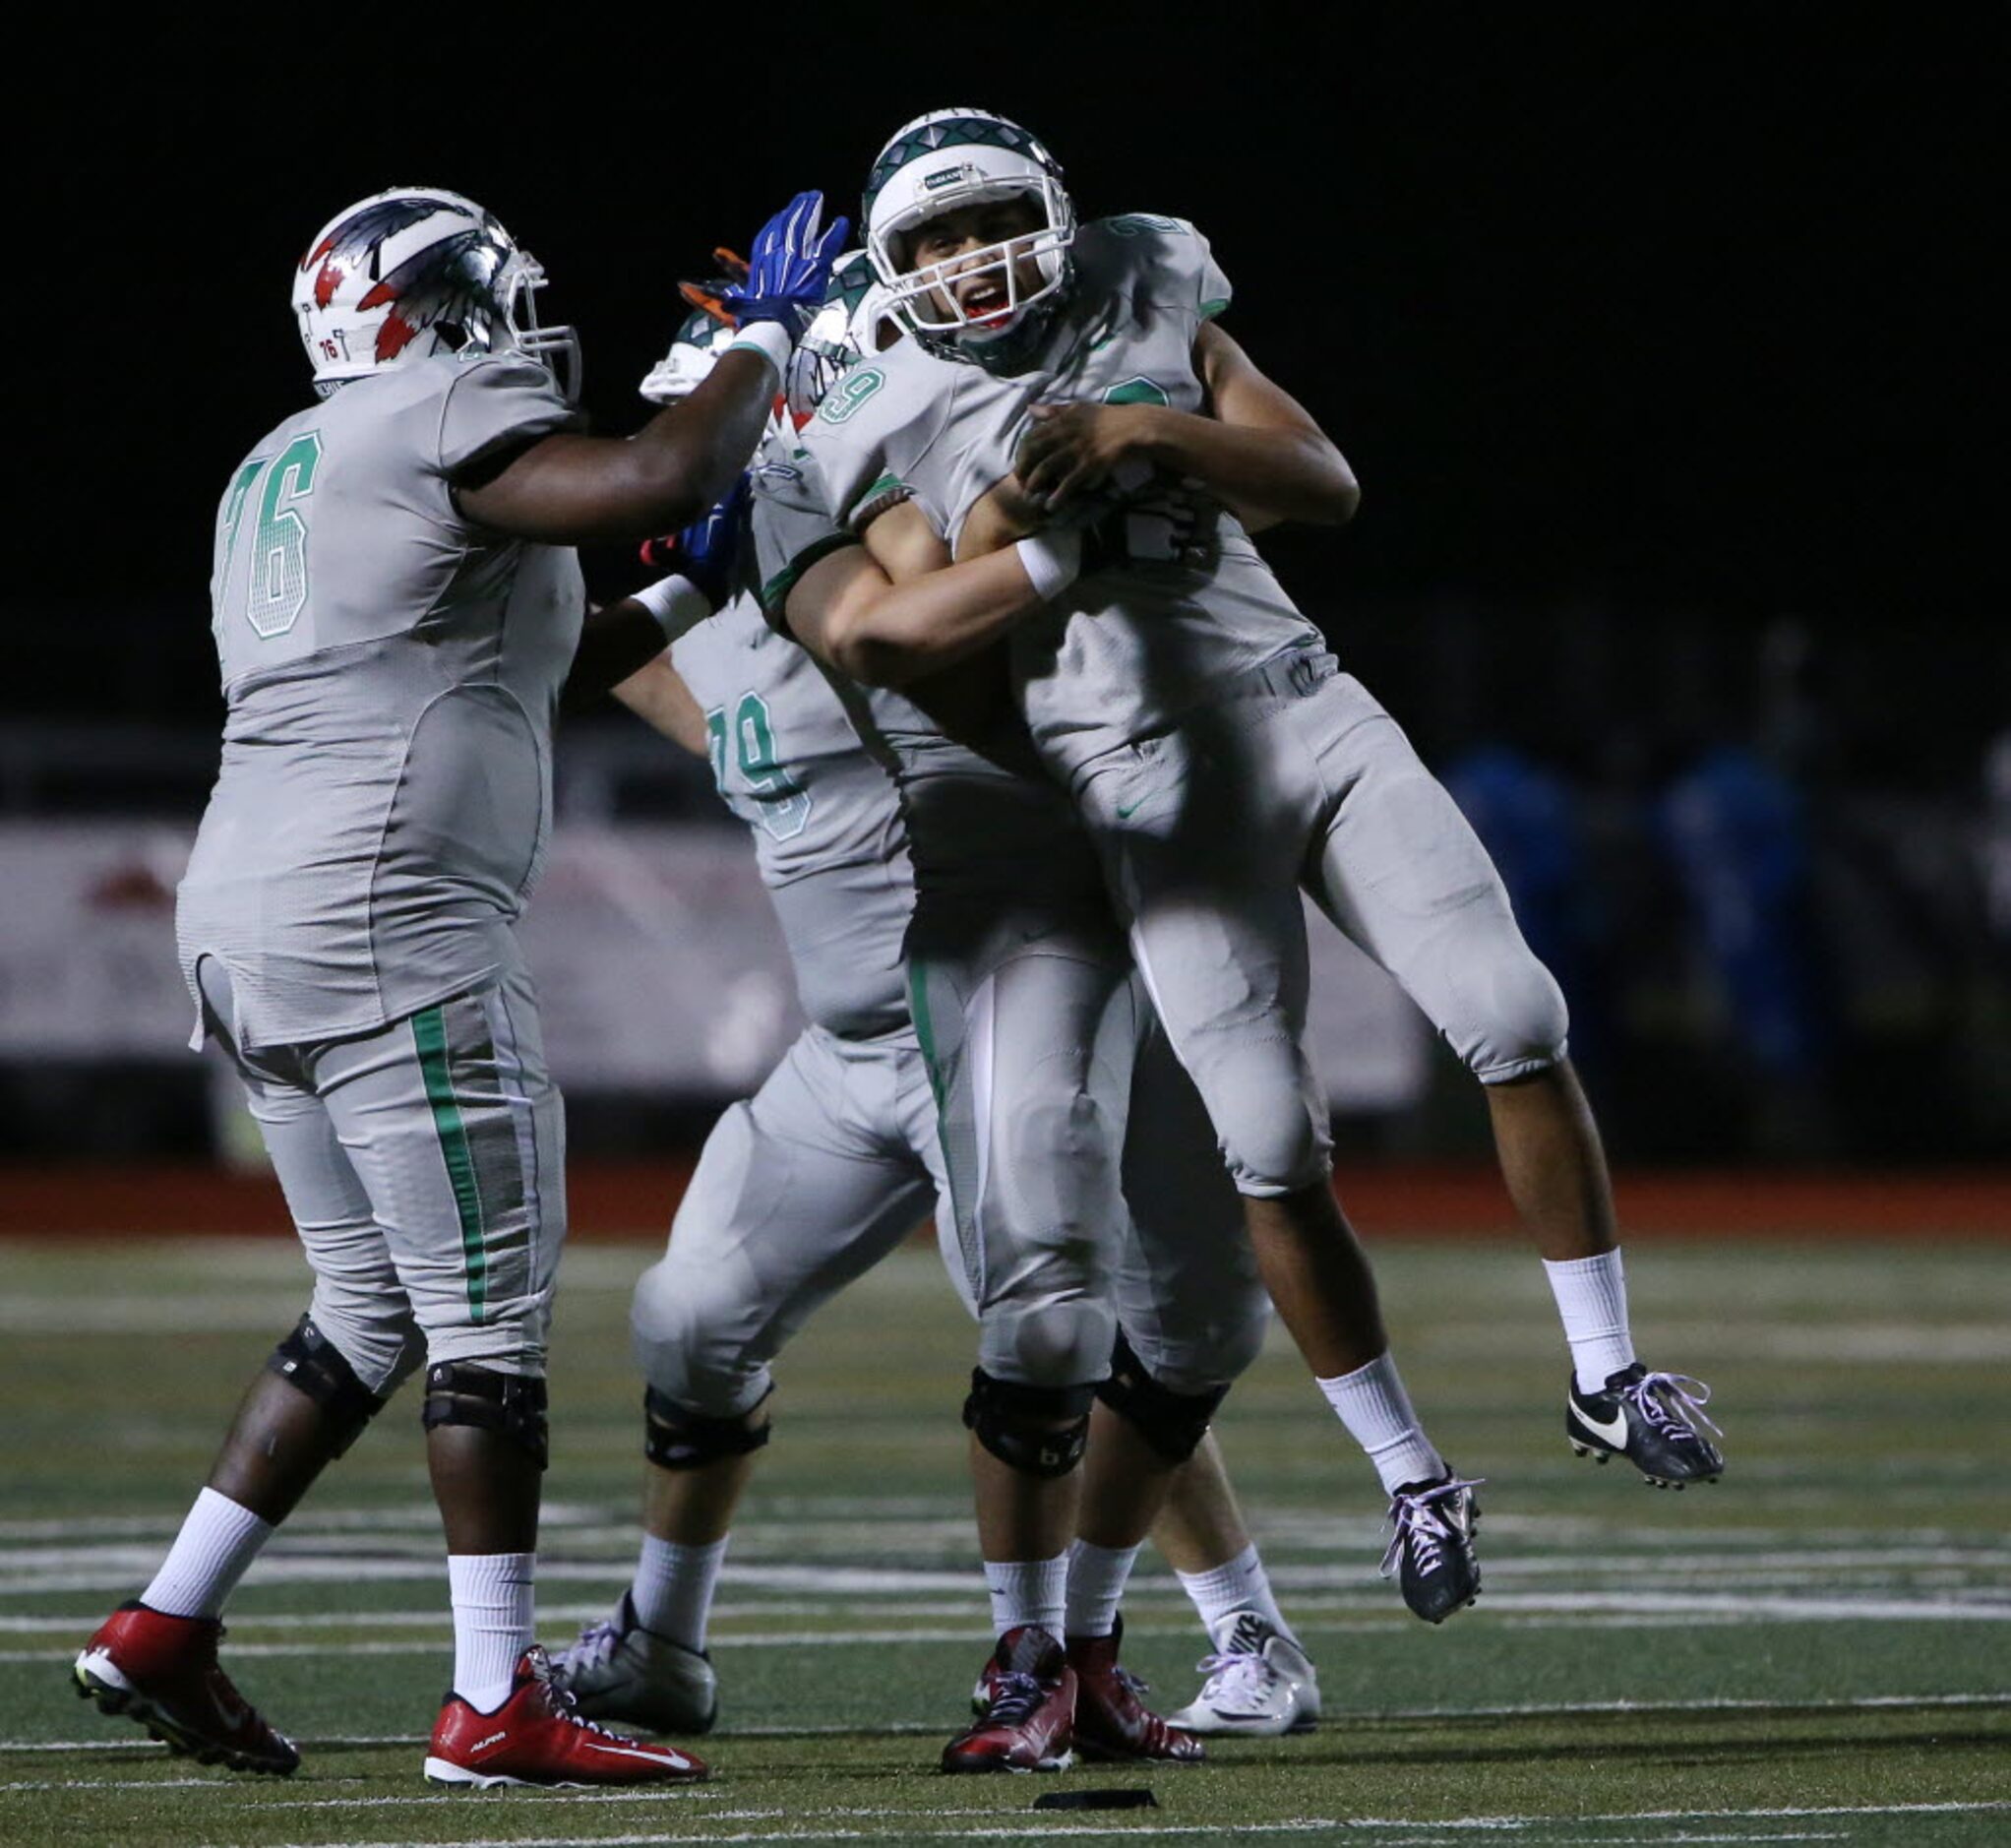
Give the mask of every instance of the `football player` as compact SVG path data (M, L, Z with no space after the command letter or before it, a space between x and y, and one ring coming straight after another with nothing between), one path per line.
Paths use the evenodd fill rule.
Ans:
M845 658L866 679L896 679L1003 637L1040 756L1090 828L1159 1016L1209 1107L1274 1300L1337 1411L1374 1385L1381 1334L1371 1296L1335 1283L1352 1245L1332 1194L1326 1112L1303 1049L1308 960L1299 889L1400 981L1482 1083L1509 1195L1543 1257L1572 1355L1565 1434L1581 1455L1624 1455L1657 1487L1717 1479L1723 1467L1698 1383L1642 1365L1632 1343L1611 1194L1596 1125L1566 1054L1564 999L1521 938L1499 878L1472 831L1387 713L1336 661L1254 551L1248 530L1283 519L1344 524L1360 499L1352 469L1315 423L1217 324L1231 290L1200 233L1180 219L1133 214L1079 226L1055 160L1019 126L976 109L921 116L891 138L873 167L865 204L869 254L915 337L854 375L814 428L832 502L851 521L898 490L961 560L1010 540L983 593L948 614L900 596L856 595L842 614ZM1466 1530L1474 1509L1469 1486L1449 1478L1395 1485L1399 1551ZM1115 519L1129 532L1172 535L1159 558L1110 561L1094 534Z
M967 971L980 962L962 943L983 937L957 914L1007 921L1045 956L1061 944L1048 912L1061 907L1085 935L1101 915L1102 890L1089 873L1088 841L1056 788L1028 768L1023 737L1012 722L1005 660L988 645L1006 631L999 614L1024 596L1025 573L1010 556L955 564L898 479L884 480L838 518L817 453L877 389L887 354L850 370L830 390L786 469L759 471L755 525L770 615L828 665L868 747L891 767L898 784L916 872L916 906L906 942L910 986L926 1052L941 1052L946 1019L960 1049L975 1046L965 1103L954 1080L940 1086L953 1198L961 1129L1014 1120L985 1042L992 1021L1006 1013ZM1454 1480L1419 1425L1380 1347L1371 1424L1350 1407L1358 1432L1401 1481ZM1478 1573L1465 1530L1443 1544L1407 1546L1391 1556L1413 1609L1434 1622L1473 1597ZM1047 1684L1038 1619L996 1607L1002 1642L996 1659L1022 1683ZM870 607L873 641L899 661L900 688L870 693L858 685L856 619ZM1158 1271L1162 1282L1215 1262L1204 1223L1177 1224ZM1006 1710L948 1754L990 1752L1008 1736L1040 1728L1047 1705L1033 1704L1033 1716ZM1144 1527L1105 1548L1116 1586ZM1136 1371L1177 1391L1179 1361L1165 1354ZM1213 1137L1196 1107L1191 1131L1176 1134L1174 1149L1204 1149ZM989 1174L1010 1176L1039 1154L1030 1146L990 1162ZM1339 1286L1373 1293L1357 1248L1357 1269ZM965 807L982 801L1012 817L1010 829ZM1000 1235L996 1218L980 1224L980 1239ZM1121 1357L1116 1382L1135 1377ZM933 1005L938 982L949 1006ZM987 1559L1001 1561L988 1534ZM1103 542L1127 543L1122 529Z
M814 1308L896 1244L945 1184L933 1095L899 973L912 894L893 785L861 747L842 707L808 654L770 634L752 598L732 604L618 691L665 734L710 754L721 792L752 829L814 1024L756 1097L721 1121L681 1207L668 1254L638 1288L635 1325L650 1388L646 1532L635 1581L611 1617L561 1658L560 1672L588 1712L677 1730L704 1730L715 1712L714 1677L702 1654L706 1610L751 1450L767 1437L768 1361ZM1140 1140L1182 1139L1198 1153L1211 1140L1190 1089L1161 1048L1141 1059L1131 1120L1162 1126L1157 1139L1130 1138L1124 1174L1141 1224L1119 1276L1120 1313L1157 1363L1149 1374L1126 1346L1100 1396L1084 1488L1083 1538L1072 1551L1063 1625L1079 1684L1073 1729L1076 1744L1106 1756L1190 1756L1189 1745L1142 1708L1117 1666L1116 1598L1164 1480L1195 1446L1226 1384L1256 1350L1267 1315L1226 1187L1211 1158L1134 1161ZM1217 1668L1214 1706L1196 1705L1207 1730L1286 1730L1317 1715L1317 1680L1282 1623L1211 1448L1207 1461L1177 1473L1197 1515L1227 1508L1232 1526L1203 1534L1187 1560L1217 1635L1250 1642L1239 1677ZM861 278L807 335L792 368L791 405L806 415L848 353L848 316L870 349L877 316ZM645 396L673 399L703 376L703 349L717 339L696 320L644 385ZM1217 1234L1146 1264L1156 1226L1190 1227L1213 1210ZM786 474L794 428L782 427L762 467ZM1157 1375L1193 1383L1193 1393L1165 1391Z
M329 220L295 269L293 299L319 400L253 445L220 504L212 582L213 621L227 707L221 768L180 893L176 934L198 1024L236 1064L316 1277L310 1308L250 1386L206 1485L154 1578L93 1634L75 1664L77 1691L204 1760L284 1775L299 1752L237 1694L217 1662L220 1609L266 1540L409 1374L423 1368L426 1456L448 1545L456 1667L424 1762L429 1780L453 1785L666 1784L706 1774L691 1754L613 1736L578 1718L533 1643L532 1581L546 1433L546 1336L565 1215L561 1101L544 1065L534 993L514 931L549 833L551 718L583 617L577 541L654 532L692 520L732 483L752 451L796 334L820 301L842 225L820 237L821 199L806 193L762 230L737 306L744 330L692 401L624 442L580 434L572 331L539 327L531 304L543 273L487 211L457 193L405 186L363 200Z

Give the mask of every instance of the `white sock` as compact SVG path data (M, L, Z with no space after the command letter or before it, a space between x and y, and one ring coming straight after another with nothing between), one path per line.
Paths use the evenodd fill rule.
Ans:
M703 1545L682 1545L644 1534L630 1596L635 1615L641 1627L697 1653L705 1648L709 1612L731 1536Z
M166 1616L215 1618L274 1530L274 1525L228 1498L205 1486L199 1494L168 1554L140 1601Z
M1141 1547L1137 1544L1122 1549L1110 1549L1078 1540L1069 1553L1066 1599L1066 1632L1070 1636L1105 1637L1113 1633L1121 1599Z
M1372 1362L1337 1379L1319 1379L1315 1382L1342 1422L1371 1460L1386 1493L1408 1484L1434 1479L1447 1473L1446 1463L1425 1436L1390 1355L1386 1352Z
M1543 1263L1571 1350L1577 1386L1583 1391L1601 1391L1610 1376L1632 1365L1636 1358L1630 1332L1621 1252L1617 1249L1582 1260Z
M985 1576L992 1609L994 1635L1002 1635L1011 1630L1031 1626L1044 1630L1058 1642L1063 1640L1066 1628L1070 1555L1066 1551L1051 1559L1028 1562L984 1562Z
M1298 1639L1277 1605L1254 1542L1226 1563L1202 1572L1176 1572L1209 1635L1219 1646L1238 1613L1254 1610L1269 1625L1296 1643Z
M493 1712L509 1697L519 1659L534 1641L534 1553L501 1553L448 1557L456 1641L454 1693L479 1712Z

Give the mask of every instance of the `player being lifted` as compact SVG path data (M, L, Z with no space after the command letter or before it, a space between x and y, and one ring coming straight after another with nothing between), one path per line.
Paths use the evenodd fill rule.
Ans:
M530 304L543 273L481 207L449 191L398 187L337 214L307 249L292 293L320 402L278 423L235 471L219 512L211 598L227 710L220 771L178 898L177 941L200 1024L235 1062L316 1277L310 1309L249 1386L206 1485L152 1583L99 1629L76 1660L76 1690L205 1761L288 1774L299 1752L237 1694L216 1660L220 1609L271 1533L411 1373L423 1367L427 1461L446 1535L456 1643L454 1681L432 1734L425 1773L445 1784L633 1784L704 1776L690 1754L613 1736L578 1718L532 1641L532 1584L546 1432L546 1335L566 1212L561 1102L544 1066L534 993L513 932L548 837L551 719L581 630L583 595L574 543L661 531L694 519L734 481L754 447L796 332L821 300L842 224L819 239L820 198L806 193L762 231L738 305L744 332L687 406L622 442L578 434L572 331L538 328Z
M634 1580L613 1614L558 1659L558 1673L589 1715L680 1732L707 1731L716 1712L716 1678L704 1651L707 1613L740 1493L769 1430L770 1362L819 1305L889 1252L946 1192L935 1101L901 976L902 941L914 896L893 782L864 749L816 661L767 627L753 596L738 596L617 689L619 697L670 738L710 759L722 796L751 830L812 1024L752 1100L729 1111L714 1131L679 1209L668 1252L637 1288L634 1328L649 1387L645 1532ZM1100 1396L1084 1470L1089 1532L1127 1543L1137 1520L1126 1506L1138 1476L1172 1471L1168 1541L1219 1647L1207 1687L1181 1721L1190 1731L1279 1733L1310 1725L1318 1714L1317 1679L1277 1609L1213 1445L1176 1469L1224 1386L1254 1352L1268 1315L1196 1102L1161 1044L1140 1055L1127 1142L1126 1191L1156 1251L1171 1258L1155 1287L1134 1235L1118 1277L1119 1313L1165 1373L1171 1346L1201 1393L1151 1399L1149 1375ZM1087 1589L1105 1546L1077 1542L1064 1626L1078 1677L1073 1742L1104 1756L1184 1756L1184 1742L1145 1712L1116 1669L1116 1612ZM808 332L792 364L790 407L804 416L877 325L862 256L855 277ZM701 381L727 334L701 314L644 383L645 396L672 402ZM1167 1234L1214 1221L1193 1252L1167 1254ZM716 569L684 546L673 560L694 577ZM793 424L769 453L786 468ZM963 1285L961 1257L946 1241L948 1270Z
M863 740L896 777L915 872L915 909L903 948L915 1019L936 1080L961 1251L980 1300L986 1274L1016 1275L1015 1250L1043 1234L1025 1229L1017 1195L1037 1196L1058 1170L1082 1175L1127 1092L1105 1087L1079 1123L1035 1104L1029 1078L1047 1085L1078 1049L1096 982L1110 995L1114 923L1089 837L1033 754L998 641L1025 596L1026 575L1012 556L950 562L948 548L904 482L841 453L830 460L859 478L858 493L833 498L822 460L884 382L900 348L855 367L833 386L785 465L759 470L754 522L769 615L829 667ZM1066 1710L1069 1691L1042 1585L1072 1600L1091 1561L1104 1579L1101 1596L1113 1610L1147 1521L1081 1550L1072 1566L1055 1549L1067 1506L1043 1483L1045 1456L1014 1428L977 1420L972 1454L999 1643L988 1684L1003 1691L990 1715L945 1754L950 1769L1026 1760ZM1436 1485L1397 1499L1406 1515L1389 1559L1412 1609L1433 1623L1473 1598L1479 1578L1468 1531L1432 1512L1450 1473L1420 1428L1380 1342L1371 1402L1353 1425L1396 1483ZM1175 1226L1160 1277L1200 1276L1227 1255L1222 1234L1198 1215ZM1173 1397L1198 1394L1177 1342L1135 1368L1120 1354L1112 1386L1140 1380ZM1317 1286L1348 1295L1335 1314L1373 1313L1373 1285L1352 1241L1345 1264ZM1167 1156L1155 1146L1147 1168L1200 1155L1221 1185L1200 1111ZM1064 1357L1076 1374L1082 1413L1108 1363L1081 1339ZM1048 992L1023 993L1016 978L1049 962L1070 965ZM1155 544L1155 532L1107 522L1101 544ZM1036 1405L1012 1395L1011 1412L1035 1431ZM1188 1426L1188 1448L1199 1437L1206 1409ZM995 1518L1000 1506L1022 1512L1014 1523ZM1225 1235L1242 1252L1233 1211ZM985 1409L983 1376L971 1409Z
M1286 519L1344 523L1359 499L1352 470L1312 420L1215 324L1231 292L1199 233L1178 219L1128 215L1078 227L1057 164L1026 131L985 111L950 108L907 124L876 160L866 195L868 251L915 337L849 376L806 437L839 524L853 525L893 493L906 497L974 577L954 604L871 584L837 554L800 560L798 585L830 605L823 625L842 665L871 682L941 668L1004 640L1040 756L1088 825L1159 1016L1203 1097L1244 1202L1267 1286L1329 1400L1378 1458L1410 1419L1387 1360L1372 1292L1333 1197L1324 1107L1303 1050L1308 973L1300 887L1406 988L1484 1085L1506 1186L1544 1260L1573 1357L1565 1431L1581 1454L1623 1454L1659 1485L1715 1479L1724 1461L1699 1428L1704 1387L1641 1365L1632 1346L1609 1183L1594 1122L1566 1056L1564 1001L1521 938L1499 879L1474 833L1387 713L1337 664L1249 544L1249 527ZM1470 1486L1386 1473L1399 1532L1438 1545L1470 1527ZM1115 516L1131 538L1131 556L1111 566L1094 539Z

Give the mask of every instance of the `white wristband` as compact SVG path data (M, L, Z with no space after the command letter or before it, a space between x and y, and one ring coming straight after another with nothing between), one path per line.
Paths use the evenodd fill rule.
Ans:
M752 350L761 352L775 369L778 381L786 377L788 363L795 344L794 339L780 324L768 320L750 324L740 330L724 351Z
M1082 537L1078 529L1039 533L1016 542L1015 551L1035 592L1044 601L1050 601L1074 582L1081 570Z
M715 613L710 601L690 580L680 575L671 575L634 593L634 599L649 611L663 631L667 645Z

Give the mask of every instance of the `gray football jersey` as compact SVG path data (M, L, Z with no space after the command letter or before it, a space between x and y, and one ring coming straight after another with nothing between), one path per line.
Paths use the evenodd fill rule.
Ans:
M803 438L842 523L889 494L910 493L953 546L975 503L1009 472L1034 404L1085 401L1161 404L1196 413L1205 398L1191 355L1200 326L1229 303L1230 286L1198 232L1182 220L1133 214L1082 226L1072 246L1077 277L1068 302L1029 371L998 378L975 365L933 357L910 339L852 368L826 397ZM1206 699L1223 681L1287 649L1324 647L1318 631L1297 610L1234 516L1222 512L1204 568L1143 563L1082 579L1014 634L1013 676L1040 755L1066 781L1085 760L1155 729Z
M212 583L213 626L227 708L220 769L179 894L177 931L184 973L212 955L228 967L243 1047L288 1044L370 1030L488 980L517 961L512 927L538 873L549 828L551 733L557 695L578 644L585 598L575 552L487 531L462 517L450 491L451 475L503 445L575 427L579 419L542 368L521 359L438 355L355 382L270 432L235 472L220 506Z
M1107 907L1094 855L1064 792L1045 772L1010 698L984 698L985 663L973 663L967 697L957 698L954 735L940 714L897 689L863 687L834 672L825 675L865 749L895 780L915 889L907 954L957 955L1006 916L1039 913L1042 919L1105 915ZM832 496L811 449L771 444L756 473L754 529L762 602L770 623L783 627L788 593L802 574L834 549L859 542L834 514Z
M901 971L901 947L914 895L893 781L864 751L846 711L813 657L768 627L753 594L743 594L675 642L673 665L705 712L713 773L722 798L753 834L759 865L789 946L804 1013L816 1023L844 1038L865 1038L906 1026L908 1012Z

